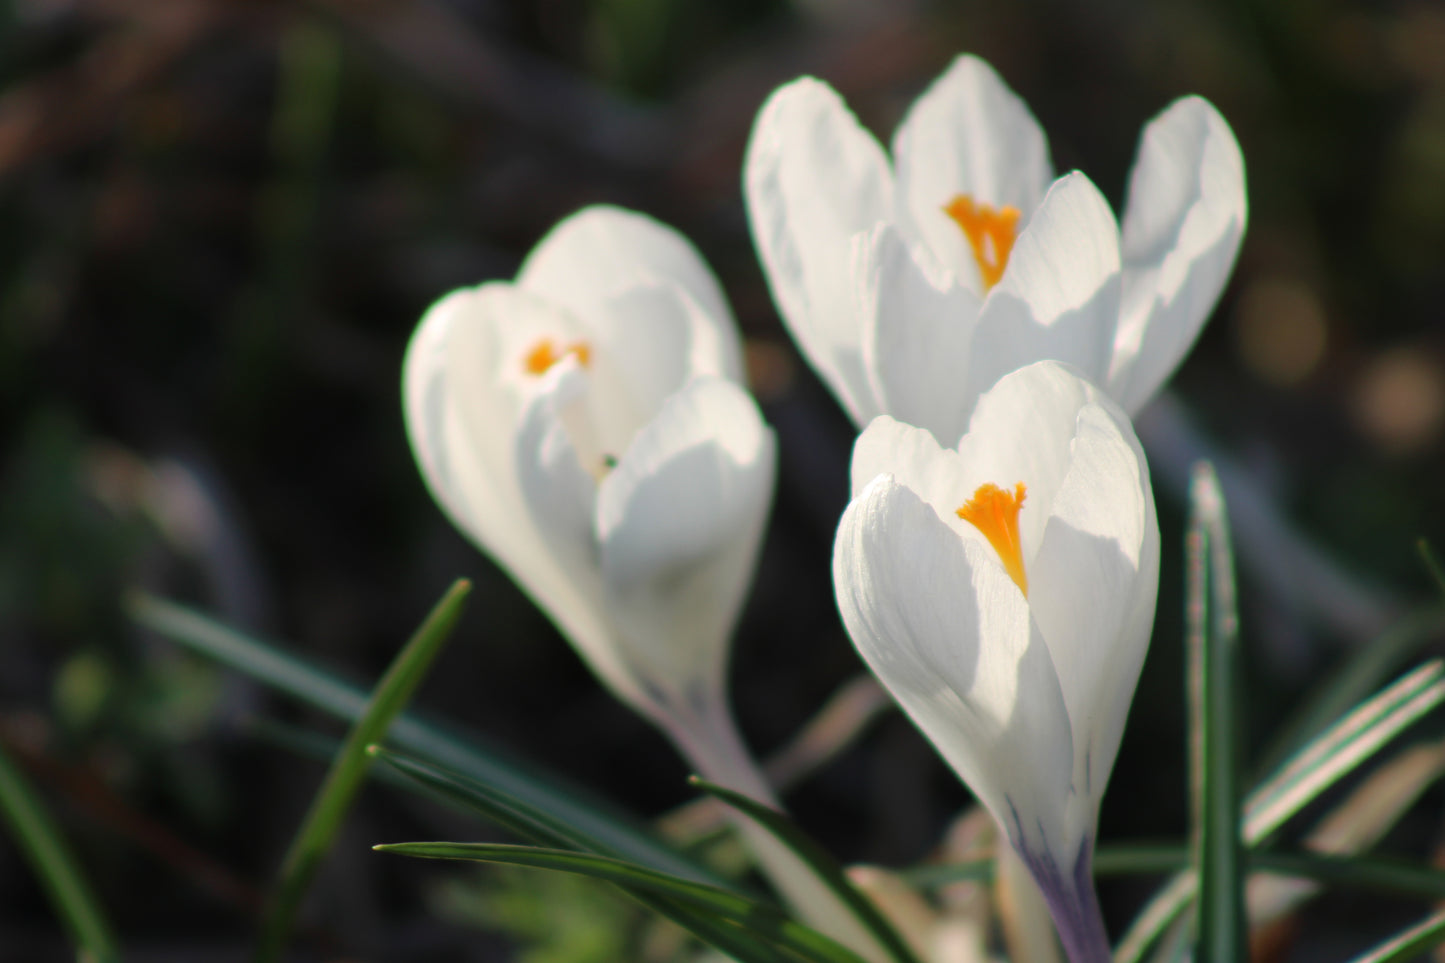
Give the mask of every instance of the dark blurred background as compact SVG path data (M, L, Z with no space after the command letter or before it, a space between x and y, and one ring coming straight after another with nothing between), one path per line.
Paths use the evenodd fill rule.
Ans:
M1438 3L1331 0L980 3L650 0L0 0L0 738L42 788L135 960L240 960L252 933L257 889L270 877L324 770L257 736L259 717L340 732L335 723L137 630L122 613L122 594L135 587L179 598L369 684L454 576L476 580L471 610L416 703L651 816L689 799L683 765L662 739L599 688L541 613L445 521L424 490L403 433L398 392L401 353L422 310L450 288L508 276L553 221L598 201L643 209L687 233L721 277L747 339L750 381L780 436L783 468L765 557L735 646L734 700L751 744L763 753L780 745L861 668L836 619L828 573L832 531L844 502L851 427L797 354L776 317L748 237L739 183L742 152L754 113L771 88L804 72L827 78L885 141L913 97L962 50L987 57L1047 128L1056 169L1084 168L1118 207L1141 125L1181 94L1206 95L1232 123L1246 155L1252 218L1231 288L1167 398L1139 422L1157 479L1166 558L1158 627L1103 818L1104 840L1177 838L1186 827L1179 643L1183 479L1193 456L1211 451L1239 494L1250 753L1333 666L1435 590L1414 549L1417 536L1441 536L1445 445L1445 8ZM600 961L619 959L636 911L585 882L517 873L478 874L372 854L374 841L490 837L492 831L382 787L368 790L313 894L299 959ZM844 859L904 865L924 858L968 796L904 720L885 714L845 755L789 796L798 817ZM0 961L66 960L67 944L15 847L0 839ZM1357 900L1330 903L1320 925L1354 946L1412 907ZM1392 838L1418 859L1441 840L1436 794ZM1110 884L1104 898L1116 933L1146 893L1139 884Z

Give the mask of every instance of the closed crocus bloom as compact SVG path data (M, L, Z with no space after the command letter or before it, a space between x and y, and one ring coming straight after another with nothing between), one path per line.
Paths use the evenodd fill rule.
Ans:
M1107 202L1085 175L1076 172L1054 180L1045 135L1027 108L984 61L963 55L913 104L894 137L891 160L825 82L805 77L777 89L760 111L748 148L744 175L747 207L755 241L780 313L808 359L860 427L881 413L928 429L947 444L959 438L979 395L1007 371L1045 358L1070 363L1108 390L1131 415L1144 405L1186 354L1227 280L1244 230L1246 215L1242 156L1227 124L1209 103L1195 96L1177 101L1145 127L1129 184L1122 234Z
M853 498L839 526L833 564L838 603L852 641L877 676L994 817L1038 883L1073 961L1108 960L1108 949L1091 882L1091 859L1099 804L1111 771L1152 626L1159 566L1158 527L1145 458L1125 414L1113 400L1065 365L1040 361L1007 375L983 395L956 450L941 447L929 432L882 416L871 423L856 443L852 466Z
M740 347L734 322L714 278L687 240L644 215L596 206L560 222L529 255L514 282L492 282L452 293L429 309L410 343L404 366L404 409L413 449L430 490L457 526L507 570L544 609L613 693L658 723L704 777L774 805L771 790L737 734L723 691L729 642L756 560L775 481L775 438L741 385ZM741 829L778 887L808 921L877 961L882 951L796 856L754 826Z
M413 448L432 492L460 529L502 564L554 619L599 676L624 700L669 726L697 711L695 690L720 691L729 637L754 565L774 482L775 441L750 396L739 386L740 352L733 321L714 279L691 246L673 231L642 215L595 206L560 222L527 258L515 282L493 282L452 293L430 308L410 343L404 367L405 414Z

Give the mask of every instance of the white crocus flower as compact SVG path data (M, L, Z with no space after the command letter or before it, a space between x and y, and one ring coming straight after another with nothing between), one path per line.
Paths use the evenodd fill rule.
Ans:
M551 617L603 682L620 698L659 724L704 777L775 806L772 791L741 742L725 701L728 643L756 562L775 482L776 440L741 382L741 348L733 319L712 273L684 237L644 215L596 206L562 221L530 253L514 282L491 282L449 294L429 309L411 340L404 364L404 409L412 446L429 488L455 524L508 571ZM877 960L876 944L798 860L765 832L744 825L749 842L783 894L815 925Z
M865 661L997 821L1037 881L1074 963L1109 959L1091 880L1091 860L1099 804L1110 774L1152 626L1159 569L1159 533L1145 459L1128 419L1118 405L1068 366L1040 361L1007 375L983 395L956 450L941 447L929 432L880 416L858 438L852 461L853 498L840 523L833 560L837 598L848 632Z
M1027 108L982 59L963 55L911 107L893 139L892 161L825 82L806 77L780 87L763 106L749 142L743 180L752 232L780 314L808 359L860 427L881 413L929 429L945 444L957 440L979 395L1004 374L1031 361L1050 359L1071 363L1107 390L1131 415L1143 406L1187 353L1225 284L1246 224L1243 161L1230 128L1210 104L1197 96L1179 99L1145 128L1133 169L1121 234L1110 207L1088 178L1076 172L1054 180L1044 133Z
M669 228L638 214L597 206L562 221L529 255L515 282L491 282L449 294L428 311L411 341L404 367L405 415L414 451L434 495L460 529L502 564L550 615L614 693L658 721L673 726L721 689L729 637L754 566L774 483L775 441L750 396L740 387L740 349L733 321L712 275L689 244Z

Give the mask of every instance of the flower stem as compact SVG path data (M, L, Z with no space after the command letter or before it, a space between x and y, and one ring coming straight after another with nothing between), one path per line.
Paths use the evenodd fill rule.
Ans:
M1064 873L1051 854L1038 855L1018 850L1042 892L1070 963L1111 963L1112 953L1092 878L1092 840L1085 840L1074 862L1071 873Z
M891 956L840 899L803 859L767 830L741 814L730 810L730 816L762 870L792 909L811 926L874 963L891 963ZM777 809L782 808L760 768L746 748L720 692L698 700L684 710L672 709L667 730L677 747L703 778Z

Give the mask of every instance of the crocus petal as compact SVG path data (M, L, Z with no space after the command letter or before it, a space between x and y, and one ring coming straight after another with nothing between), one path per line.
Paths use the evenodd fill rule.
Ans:
M984 60L964 54L913 104L892 140L899 218L907 233L922 239L979 294L984 290L962 232L942 210L959 194L995 208L1011 206L1021 211L1021 227L1035 210L1053 178L1045 134L1025 104Z
M1077 787L1097 802L1107 784L1151 633L1159 563L1159 533L1145 459L1121 409L1101 395L1079 410L1068 472L1052 501L1047 527L1030 573L1030 602L1034 618L1050 645L1073 727Z
M848 274L852 237L892 217L892 178L881 145L860 125L831 86L813 78L802 78L777 89L762 108L751 135L744 164L744 185L751 230L775 300L790 331L811 364L860 425L878 413L862 367L859 325Z
M601 485L597 500L596 534L600 547L601 579L620 642L640 664L646 664L650 683L677 691L698 680L719 678L727 644L752 572L773 487L776 457L774 437L749 395L730 381L708 377L696 379L672 396L633 442Z
M1120 301L1120 257L1117 225L1108 204L1089 179L1077 171L1056 181L1026 230L1019 236L1002 279L983 304L969 361L969 383L975 393L986 391L1001 375L1042 358L1073 364L1090 378L1102 382L1111 354Z
M1030 619L1026 600L1002 569L985 558L988 548L958 537L919 496L886 475L874 480L844 513L835 543L833 571L838 604L851 639L874 673L1019 846L1044 847L1062 834L1064 828L1051 817L1069 795L1073 761L1068 717L1047 646Z
M595 326L594 313L606 299L629 288L666 281L682 288L710 324L698 340L712 342L725 377L741 380L741 352L733 318L716 279L692 244L679 232L643 214L609 206L589 206L558 223L529 254L517 276L518 285L572 311L588 328Z
M864 365L880 408L902 421L928 429L943 443L953 445L962 434L974 401L963 376L979 310L979 299L950 273L931 270L927 250L911 249L892 225L881 225L856 240L854 268L862 327Z
M1108 383L1110 391L1127 412L1134 413L1153 395L1191 347L1225 285L1243 237L1247 216L1243 156L1228 124L1205 99L1189 96L1176 102L1145 128L1131 176L1123 225L1124 308Z

